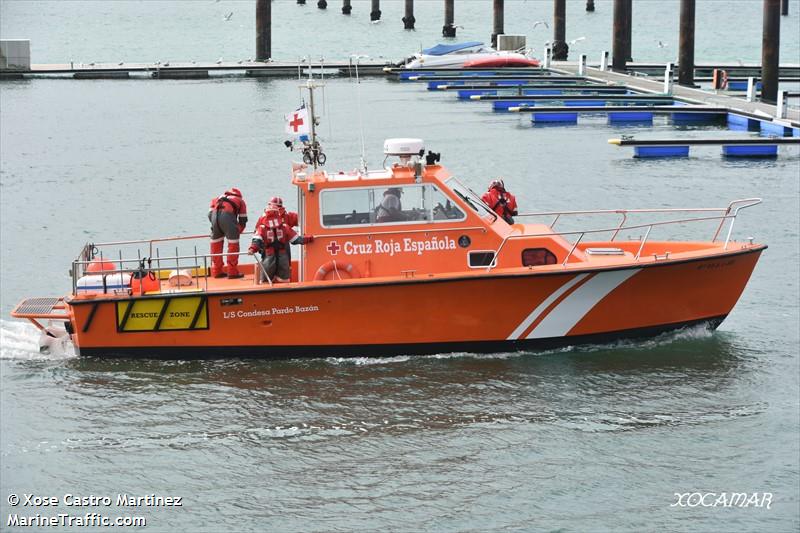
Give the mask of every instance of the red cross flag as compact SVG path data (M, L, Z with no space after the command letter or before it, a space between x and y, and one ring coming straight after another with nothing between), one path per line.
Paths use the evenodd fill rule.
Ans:
M309 134L309 120L307 110L303 105L299 108L285 117L286 125L286 133L297 136Z

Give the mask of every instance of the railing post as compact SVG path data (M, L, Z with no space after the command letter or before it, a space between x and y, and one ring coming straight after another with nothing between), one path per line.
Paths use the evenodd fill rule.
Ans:
M600 70L602 71L606 71L608 70L608 66L609 52L604 50L601 54L600 66Z
M754 77L748 77L747 89L746 100L749 102L754 102L756 95L756 83Z
M543 68L548 69L551 67L552 53L552 49L549 44L545 48L545 53L544 57Z
M664 85L663 92L668 95L672 95L673 79L673 68L674 68L672 63L667 63L665 70L664 79Z
M788 91L780 91L778 94L776 109L776 117L782 119L787 118L787 109Z
M587 57L586 54L581 54L580 56L579 54L578 67L578 76L585 76L586 74L586 61Z

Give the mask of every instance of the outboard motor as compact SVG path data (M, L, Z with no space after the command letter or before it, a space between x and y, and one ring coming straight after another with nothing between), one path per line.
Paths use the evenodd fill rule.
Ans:
M41 331L39 342L39 351L41 354L54 355L64 355L67 350L67 346L70 340L70 336L65 328L54 325L52 323Z

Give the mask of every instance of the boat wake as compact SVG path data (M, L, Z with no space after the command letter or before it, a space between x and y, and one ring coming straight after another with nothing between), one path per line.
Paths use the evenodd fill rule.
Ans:
M64 337L53 339L49 346L49 350L46 354L39 350L41 333L35 326L27 322L11 321L0 319L0 359L33 360L65 360L77 357L72 344Z
M364 357L348 357L324 358L327 363L335 365L350 365L357 366L380 365L404 363L412 359L427 359L431 360L467 358L472 359L502 359L570 353L577 354L616 350L625 350L648 351L664 347L675 343L699 341L710 339L715 331L707 325L699 324L659 335L650 339L642 340L620 340L607 343L572 345L558 348L535 351L500 352L487 354L464 352L457 352L418 356Z

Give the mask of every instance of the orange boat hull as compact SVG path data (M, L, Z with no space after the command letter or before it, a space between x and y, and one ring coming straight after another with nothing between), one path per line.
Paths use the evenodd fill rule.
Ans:
M402 279L360 279L348 283L316 282L253 290L115 299L67 300L76 349L81 355L188 358L207 357L259 357L272 358L414 354L531 350L649 336L703 322L715 329L732 309L744 289L763 248L752 248L714 257L638 265L634 267L536 272L526 269L494 274ZM148 313L140 311L148 305L166 316L181 308L187 318L173 326L159 319L154 330L147 330Z

